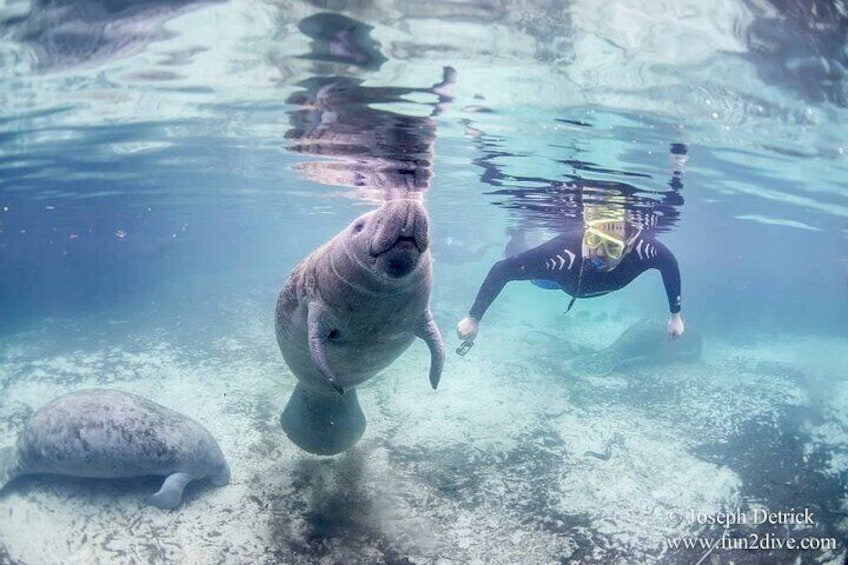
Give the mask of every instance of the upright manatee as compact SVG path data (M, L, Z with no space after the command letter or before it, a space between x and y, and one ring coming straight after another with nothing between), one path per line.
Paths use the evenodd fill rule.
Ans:
M444 362L444 344L428 305L432 279L429 246L428 216L421 202L410 197L388 201L378 208L359 217L328 242L311 253L293 269L278 297L275 320L277 341L286 362L299 381L281 416L282 428L295 444L308 452L324 455L337 454L353 446L364 433L365 419L358 402L355 388L395 361L411 344L416 336L426 341L431 355L429 378L433 389L437 387Z

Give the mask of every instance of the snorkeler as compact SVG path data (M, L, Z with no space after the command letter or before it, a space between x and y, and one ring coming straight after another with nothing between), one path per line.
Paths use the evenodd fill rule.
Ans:
M499 261L493 265L478 292L474 303L466 317L459 321L457 328L458 338L464 342L456 352L463 356L473 344L483 315L507 283L514 280L529 280L541 288L562 290L572 297L566 312L571 309L576 299L599 296L623 288L648 269L657 269L661 273L671 315L667 324L669 340L675 339L684 333L684 324L681 314L681 280L677 261L673 253L662 243L644 234L642 229L626 221L623 212L594 214L588 209L584 215L583 230L572 234L560 235L536 247Z

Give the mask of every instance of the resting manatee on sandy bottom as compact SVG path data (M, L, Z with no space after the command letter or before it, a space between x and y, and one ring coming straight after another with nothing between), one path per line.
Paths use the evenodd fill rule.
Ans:
M427 214L421 202L414 199L394 199L357 218L344 230L299 263L288 277L277 300L275 320L277 340L284 358L298 382L281 416L282 427L291 441L308 452L323 455L337 454L353 446L364 433L365 421L354 387L366 381L397 359L411 344L416 336L424 340L430 349L430 382L434 390L439 382L445 357L443 342L428 305L431 285L431 271Z
M607 374L617 370L660 365L678 362L693 362L700 359L702 347L702 337L696 329L688 327L685 333L673 341L669 341L666 321L660 320L642 319L633 324L620 335L611 345L581 361L581 371L599 374Z
M16 446L0 449L0 490L17 476L32 474L51 474L95 478L116 478L158 475L167 476L159 491L145 498L145 502L163 508L175 508L181 503L184 488L192 480L209 477L213 485L220 486L230 482L230 468L216 441L203 426L186 416L134 394L104 389L88 389L69 393L54 400L35 412L18 438Z

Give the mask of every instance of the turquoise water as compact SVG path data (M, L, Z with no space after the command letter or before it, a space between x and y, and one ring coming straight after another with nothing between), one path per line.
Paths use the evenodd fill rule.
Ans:
M39 563L75 562L668 563L843 562L848 524L848 374L848 255L846 17L841 3L810 8L777 2L328 3L288 2L6 2L0 12L0 445L11 445L31 412L62 393L89 386L109 386L142 394L200 420L219 440L233 468L233 483L221 490L197 486L181 510L166 514L141 505L139 497L157 484L22 478L0 496L0 561ZM449 353L438 392L429 390L427 349L419 342L359 392L369 427L352 452L333 458L312 457L289 443L277 420L295 382L274 341L274 304L284 279L297 262L380 201L409 194L422 197L429 213L434 282L430 304ZM460 358L455 326L472 305L477 289L517 229L541 242L574 224L590 206L613 206L650 225L678 259L682 280L682 311L688 335L703 337L703 351L697 362L647 359L629 363L599 353L641 318L667 320L668 308L659 275L651 270L615 294L578 301L567 315L568 295L516 282L507 286L485 315L474 349ZM837 540L811 549L672 548L667 539L723 536ZM815 524L749 524L729 529L695 517L811 508ZM674 161L674 148L686 147L686 162Z

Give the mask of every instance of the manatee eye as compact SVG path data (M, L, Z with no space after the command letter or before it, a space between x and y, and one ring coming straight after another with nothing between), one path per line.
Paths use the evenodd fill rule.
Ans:
M328 337L330 340L338 338L339 332L337 329L333 329L329 331Z
M357 222L353 227L354 234L355 233L360 233L364 228L364 222Z

